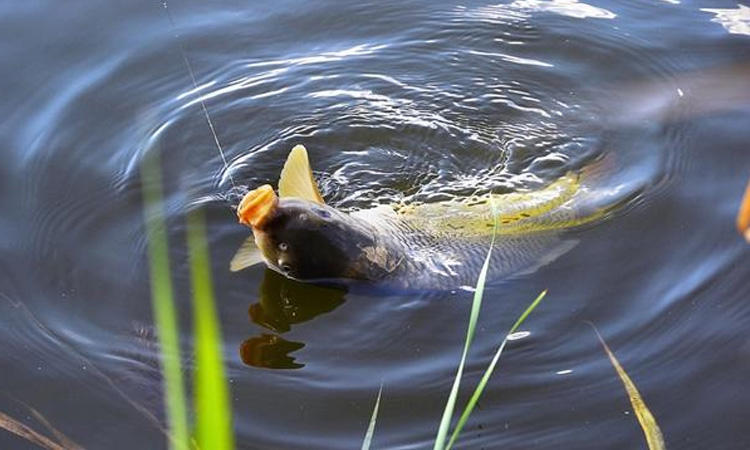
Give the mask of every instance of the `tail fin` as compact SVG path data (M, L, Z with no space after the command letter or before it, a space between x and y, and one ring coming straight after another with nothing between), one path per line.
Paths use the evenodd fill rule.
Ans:
M599 157L577 172L571 172L539 191L523 194L530 197L543 196L560 186L565 186L554 199L543 203L543 209L537 206L532 210L522 208L514 210L512 216L498 215L500 225L498 233L507 235L539 232L560 231L586 225L604 218L621 205L625 199L622 195L615 196L610 189L606 189L608 180L616 169L616 154L609 152ZM498 196L497 201L511 200L512 193L507 196Z
M579 173L580 181L583 184L596 185L604 182L609 175L615 172L617 165L617 155L613 152L605 152L582 168Z

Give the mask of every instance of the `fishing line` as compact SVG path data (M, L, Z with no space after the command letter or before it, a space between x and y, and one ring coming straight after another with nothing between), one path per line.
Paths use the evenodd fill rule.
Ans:
M178 44L183 61L192 81L193 88L198 92L198 87L193 68L188 58L180 36L168 6L168 2L164 0L162 4L171 26L176 40ZM224 152L204 101L199 97L199 101L207 123L224 166L224 169L228 176L233 188L237 188L236 184L230 171L228 165Z

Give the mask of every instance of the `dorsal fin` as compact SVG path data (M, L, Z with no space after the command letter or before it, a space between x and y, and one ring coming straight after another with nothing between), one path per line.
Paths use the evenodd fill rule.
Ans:
M324 204L323 199L314 180L308 157L307 151L303 145L296 145L291 151L281 172L279 183L279 197L294 197L322 204Z

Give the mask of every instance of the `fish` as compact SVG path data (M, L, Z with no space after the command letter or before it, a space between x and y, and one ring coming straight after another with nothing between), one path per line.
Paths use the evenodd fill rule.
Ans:
M238 221L252 229L252 235L242 245L230 262L230 271L237 271L261 263L291 279L308 282L356 281L409 289L450 289L471 287L494 234L492 273L506 275L530 272L552 261L572 248L578 240L561 238L561 231L571 229L603 219L613 210L614 205L600 205L594 185L611 162L605 158L577 172L571 171L536 191L499 194L490 193L432 203L403 203L377 206L369 209L345 212L326 204L314 179L307 150L303 145L296 145L291 151L281 171L277 195L271 185L265 184L246 193L237 207Z

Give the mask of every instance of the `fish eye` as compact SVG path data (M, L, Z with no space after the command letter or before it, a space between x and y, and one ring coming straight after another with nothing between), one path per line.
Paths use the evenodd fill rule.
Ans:
M283 252L284 251L288 250L288 244L284 242L282 242L278 244L278 249Z

